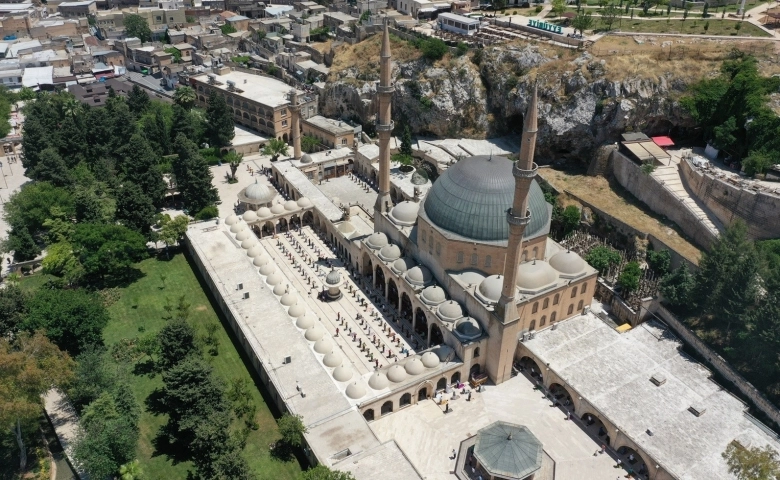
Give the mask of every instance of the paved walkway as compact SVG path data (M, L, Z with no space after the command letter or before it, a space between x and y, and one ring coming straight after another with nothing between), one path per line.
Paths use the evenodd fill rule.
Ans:
M394 439L427 480L453 479L456 460L449 458L453 449L459 450L460 443L483 427L500 420L527 426L542 443L545 450L555 462L555 480L611 480L625 476L625 471L615 468L615 461L610 452L599 454L600 446L582 427L581 423L567 420L563 411L556 407L540 392L534 389L534 385L527 377L520 375L498 386L486 386L484 393L473 393L470 403L463 394L449 403L452 412L445 414L440 406L429 400L424 401L368 423L381 441Z
M72 455L73 449L78 435L80 431L79 420L74 408L60 391L56 389L51 389L43 396L45 411L52 425L66 456L69 460L70 464L75 466ZM89 480L88 475L82 469L77 469L77 475L83 480Z
M14 193L21 189L23 185L31 180L25 176L25 171L17 154L13 161L4 156L0 157L0 163L2 163L0 178L0 239L5 239L10 231L10 227L5 220L5 214L4 210L5 204ZM8 259L12 257L7 254L3 254L0 258L2 265L0 268L0 277L5 276L8 272ZM16 152L21 153L21 148L19 147Z

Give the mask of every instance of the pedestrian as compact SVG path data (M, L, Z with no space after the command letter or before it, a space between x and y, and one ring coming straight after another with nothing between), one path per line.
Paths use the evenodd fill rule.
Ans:
M456 456L456 451L454 448L452 451L452 458L454 459Z
M620 468L622 465L622 460L618 458L616 463L616 467L614 468Z

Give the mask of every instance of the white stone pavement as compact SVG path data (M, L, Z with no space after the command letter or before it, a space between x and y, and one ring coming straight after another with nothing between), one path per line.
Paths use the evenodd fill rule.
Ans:
M10 227L5 220L5 203L8 201L12 194L19 190L22 186L31 180L24 175L25 171L20 161L18 160L11 164L6 156L0 157L2 174L0 177L0 239L5 239L9 233ZM6 275L9 264L7 260L11 256L4 254L0 259L2 265L0 268L0 276Z
M458 449L461 442L470 436L475 435L479 429L496 421L505 421L527 426L542 443L545 450L555 462L555 480L611 480L625 477L626 471L615 467L615 460L609 453L599 454L600 445L582 429L580 423L566 420L563 410L551 406L552 402L544 397L525 376L520 375L498 386L486 386L484 392L473 394L469 403L464 395L450 402L452 412L444 414L442 408L429 400L405 408L368 424L382 442L393 438L427 480L453 479L455 462L449 456L453 449Z

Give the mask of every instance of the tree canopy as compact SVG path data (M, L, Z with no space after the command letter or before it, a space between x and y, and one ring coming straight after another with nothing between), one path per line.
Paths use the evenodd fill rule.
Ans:
M223 96L212 91L208 99L208 104L206 114L208 129L207 135L211 146L218 148L229 146L235 135L235 129L232 110L228 108L227 104Z
M780 460L776 451L768 445L762 448L758 447L746 448L736 442L731 442L722 456L728 464L729 470L738 480L775 480L780 479Z
M207 164L194 143L179 133L174 145L178 156L173 162L173 172L180 192L188 209L193 215L206 207L214 204L218 199L217 189L212 185L212 173Z
M133 37L140 39L142 44L152 40L152 33L147 21L144 17L136 14L129 14L124 16L125 33L128 38Z

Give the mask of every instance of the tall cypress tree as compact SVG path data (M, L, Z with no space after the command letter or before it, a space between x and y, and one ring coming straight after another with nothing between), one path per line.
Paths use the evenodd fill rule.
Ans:
M176 139L174 147L179 157L173 163L173 171L176 178L177 187L187 207L193 216L206 207L214 204L219 198L216 188L212 186L212 175L207 163L198 150L197 145L180 134Z
M159 206L163 201L166 188L159 165L159 156L152 148L147 140L139 134L134 134L130 139L127 145L120 150L120 155L123 160L120 166L125 175L125 178L138 185L143 193L148 196L153 204Z
M222 96L212 91L209 97L207 111L206 111L208 127L207 136L212 147L222 148L221 147L229 146L235 134L234 128L233 115Z

